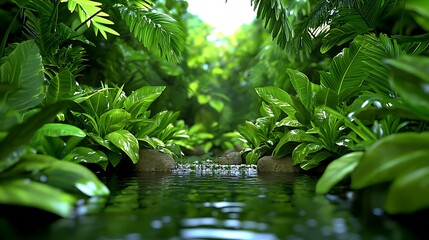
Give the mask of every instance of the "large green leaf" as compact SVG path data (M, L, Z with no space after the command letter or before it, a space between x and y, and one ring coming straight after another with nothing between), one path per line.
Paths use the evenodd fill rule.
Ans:
M416 21L421 27L427 31L429 31L429 27L427 25L427 20L429 17L429 4L427 1L415 0L407 0L406 4L404 4L404 7L408 10L415 12L414 17Z
M288 69L287 72L290 78L290 80L292 84L298 95L298 96L302 103L308 111L312 111L313 99L313 91L315 90L316 86L310 82L306 75L301 72L292 69Z
M106 135L105 138L111 142L117 147L127 154L130 159L131 159L133 163L137 163L139 159L139 146L138 141L134 135L128 131L126 130L117 130L119 131L112 132Z
M282 110L287 114L290 116L294 116L295 112L296 112L293 106L293 102L291 97L288 93L281 89L277 87L271 86L267 86L269 87L263 87L257 88L255 89L258 95L263 99L269 103L274 105Z
M59 111L66 108L70 106L75 103L69 101L62 101L45 107L39 112L35 114L28 119L24 122L20 124L16 125L10 130L8 134L0 143L0 172L4 169L8 167L13 162L5 161L15 154L14 152L19 149L24 145L28 143L35 132L46 123L54 118Z
M413 133L399 133L388 136L376 142L368 148L352 175L352 188L358 189L379 183L392 181L402 173L418 169L424 167L429 166L429 152L428 148L429 144L429 133Z
M427 119L429 118L429 96L428 92L429 84L429 58L418 56L404 56L400 59L396 60L386 60L386 62L392 69L392 73L391 81L395 89L400 95L405 103L414 111Z
M72 217L74 206L76 202L76 198L73 196L49 185L25 179L13 179L15 180L3 181L0 185L0 204L6 204L23 206L37 208L54 213L62 217Z
M56 137L69 136L73 136L82 138L86 137L86 133L82 130L79 128L69 124L55 123L47 123L40 128L36 131L33 137L33 140L37 142L38 141L44 137Z
M96 151L90 148L84 147L76 147L61 160L66 161L67 161L75 163L94 163L99 164L104 168L104 170L107 165L108 161L107 156L101 151Z
M362 156L363 156L363 152L352 152L341 157L335 160L328 165L322 176L318 181L316 187L316 193L326 193L336 184L342 180L347 176L354 170Z
M386 199L385 206L386 211L391 214L404 214L416 212L416 211L429 208L429 166L421 168L414 170L416 171L405 172L399 176L392 184L389 189Z
M260 134L259 128L253 123L249 121L247 121L242 125L238 126L238 130L240 134L244 139L241 141L243 141L248 144L250 145L248 146L255 148L259 145L261 141L265 140L266 139L262 136Z
M322 150L311 154L307 155L306 159L300 165L301 168L305 170L308 170L318 166L321 161L325 160L332 155L332 153L326 150Z
M53 103L59 100L63 100L72 97L75 92L77 88L76 80L72 74L68 69L64 69L57 74L50 80L50 84L48 85L48 89L46 97L46 102L49 103Z
M323 149L323 145L319 143L307 142L305 142L300 144L293 150L292 155L292 164L294 165L301 164L307 160L310 154L313 154Z
M120 130L127 126L128 122L131 118L131 114L126 111L127 110L121 109L112 109L102 114L99 121L100 128L102 129L102 135L118 130Z
M4 131L8 129L19 122L21 118L21 116L19 113L19 112L12 108L4 102L0 102L0 131ZM1 96L1 92L0 94Z
M341 53L334 57L329 67L329 72L320 72L320 80L321 86L330 89L337 94L340 102L352 97L358 92L363 90L362 85L369 73L365 71L366 65L364 64L365 56L363 52L365 48L363 45L352 42L349 48L345 48Z
M321 86L319 90L316 94L314 99L316 107L317 106L324 105L332 108L336 108L339 104L339 98L337 94L331 89Z
M20 162L2 175L5 177L22 176L26 175L36 180L71 193L82 193L88 196L106 196L110 193L106 186L99 180L92 171L81 165L66 161L62 161L47 155L42 155L30 154L22 157Z
M4 83L9 84L16 89L8 93L6 100L7 104L17 110L20 111L36 106L42 101L44 97L42 89L44 80L43 71L42 59L39 53L39 49L34 41L30 40L19 44L11 54L7 57L5 62L0 67L0 83Z
M317 138L312 135L307 133L303 130L297 129L293 129L288 132L281 137L278 143L273 151L273 155L274 155L278 158L284 157L283 156L279 154L282 153L282 149L284 145L290 142L296 142L300 143L307 142L320 143L320 142Z
M165 88L165 86L146 86L132 92L125 100L123 104L124 108L130 113L131 113L132 117L135 118L144 113L153 102L161 95Z

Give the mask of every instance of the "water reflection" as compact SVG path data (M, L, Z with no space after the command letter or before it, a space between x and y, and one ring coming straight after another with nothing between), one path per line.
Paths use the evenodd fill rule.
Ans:
M34 239L97 239L104 240L117 239L144 240L167 239L171 240L182 239L288 239L363 239L414 239L410 235L394 222L379 218L378 224L366 225L351 214L348 194L332 196L330 200L324 196L315 195L314 190L316 179L310 176L286 175L258 175L252 176L230 175L164 174L138 173L132 177L112 176L104 180L112 191L112 195L104 211L98 214L80 216L75 219L63 219L53 224L45 231L34 235Z
M181 239L230 239L234 240L238 239L249 240L274 240L279 239L275 235L268 233L257 233L249 231L239 230L218 229L202 228L197 228L195 229L184 229L180 231Z

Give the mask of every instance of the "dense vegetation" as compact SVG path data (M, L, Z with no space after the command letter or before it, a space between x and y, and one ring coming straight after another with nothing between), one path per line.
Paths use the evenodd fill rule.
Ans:
M200 148L205 153L242 146L247 163L254 164L264 155L291 156L293 164L308 170L320 165L328 165L316 188L318 193L327 193L336 183L351 176L351 189L364 189L381 183L388 184L384 209L390 213L410 213L429 207L429 184L428 143L429 96L427 92L429 80L429 24L429 6L417 0L354 0L318 1L252 0L258 20L230 37L212 35L211 27L187 12L187 1L30 0L0 1L3 37L0 51L0 203L36 207L66 217L72 216L76 201L84 197L107 196L110 192L87 167L103 170L112 169L122 161L138 162L140 148L151 148L179 157Z

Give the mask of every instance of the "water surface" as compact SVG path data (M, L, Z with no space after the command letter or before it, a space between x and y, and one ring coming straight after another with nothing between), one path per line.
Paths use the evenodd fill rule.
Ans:
M373 213L373 219L360 219L353 215L351 203L352 193L345 190L333 195L318 195L313 192L317 178L306 175L297 175L215 174L189 173L159 174L139 172L126 176L113 175L103 179L113 194L101 213L80 216L73 219L60 219L31 235L27 235L25 239L81 239L110 240L123 239L127 240L156 239L251 239L259 240L291 239L341 239L354 240L413 239L412 235L395 222Z

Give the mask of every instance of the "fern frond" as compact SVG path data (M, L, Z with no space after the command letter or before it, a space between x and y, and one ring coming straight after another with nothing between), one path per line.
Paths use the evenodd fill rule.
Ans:
M185 34L182 25L175 19L165 14L154 11L148 11L147 9L135 7L127 7L120 4L116 4L115 7L117 7L122 18L133 34L143 45L153 52L162 57L164 57L168 60L178 61L185 44L184 36Z

